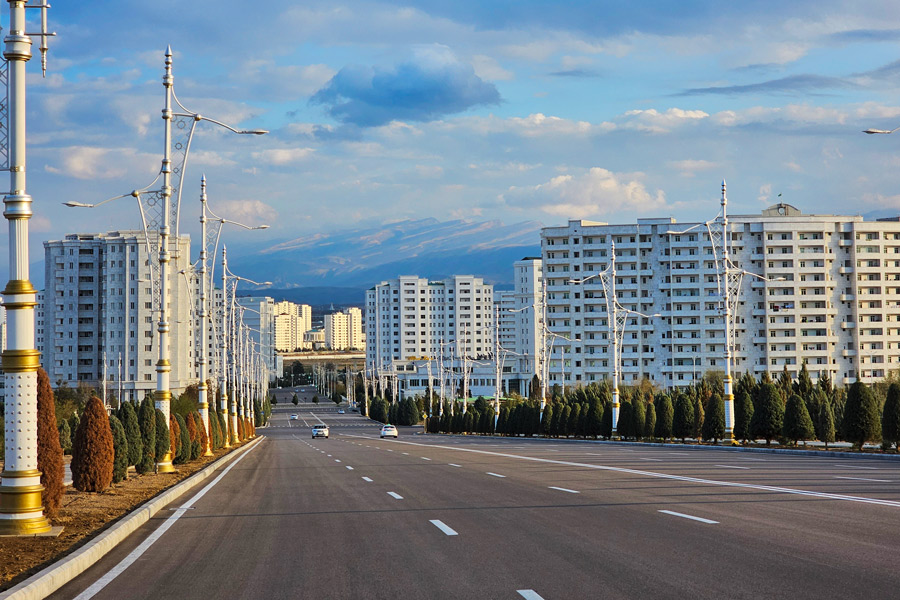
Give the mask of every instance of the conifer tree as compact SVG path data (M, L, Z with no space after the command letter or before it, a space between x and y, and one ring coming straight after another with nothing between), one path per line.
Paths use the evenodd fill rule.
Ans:
M545 436L550 436L551 426L552 421L554 416L554 411L553 404L548 403L545 408L542 419L540 433Z
M632 429L633 423L631 418L632 404L630 401L621 401L620 406L616 430L616 432L620 438L626 440L632 436Z
M128 462L129 466L135 466L140 462L143 452L143 443L137 414L131 402L123 402L119 411L119 418L125 431L128 444Z
M169 420L169 426L170 446L172 454L172 460L173 464L179 464L183 462L181 442L181 432L179 423L177 422L175 413L170 413Z
M113 439L114 459L113 464L112 483L118 483L127 478L129 454L128 442L125 430L120 420L115 415L109 415L109 421Z
M705 412L703 402L699 394L694 398L693 405L694 413L693 436L695 439L700 440L702 435L702 430L705 417Z
M813 398L814 386L812 382L805 362L803 362L795 385L796 393L807 403Z
M845 440L852 443L856 448L861 449L866 442L876 440L881 431L880 413L877 399L871 388L860 381L858 376L856 382L852 384L847 394L847 398L844 410L844 418L843 427Z
M558 435L568 437L568 424L573 410L570 405L566 405L564 409L561 411L559 424Z
M43 369L39 367L37 377L37 412L38 416L37 439L37 467L41 474L40 481L44 488L42 496L46 516L53 519L58 512L62 497L65 492L63 451L60 442L60 437L55 414L55 404L53 392L48 376Z
M813 423L807 410L806 404L799 394L793 394L790 398L785 408L785 414L782 434L784 438L791 441L794 445L801 440L805 441L813 438L815 434Z
M657 398L654 404L656 405L656 425L654 433L656 437L665 441L672 438L674 410L671 399L666 393Z
M159 409L154 409L156 424L155 431L156 435L155 442L155 457L157 462L162 461L166 454L172 450L172 443L171 434L163 412Z
M773 383L760 384L758 401L754 402L754 412L751 420L750 429L751 435L755 438L765 438L767 446L774 439L780 435L783 427L784 405L781 400L781 393Z
M156 417L154 405L151 399L145 398L140 405L139 410L138 417L141 433L143 452L141 459L136 465L136 471L140 474L148 473L154 469L156 454Z
M683 444L687 438L693 435L694 423L694 405L692 399L687 395L683 393L679 393L675 402L673 418L673 437L681 439Z
M68 420L63 420L61 424L58 428L59 432L59 441L64 454L71 455L72 445L72 434Z
M782 400L783 405L786 403L793 391L793 384L792 379L785 363L782 371L779 376L777 384Z
M883 444L886 444L889 449L892 444L899 449L898 441L900 441L900 384L895 382L890 384L887 393L882 415L882 436Z
M589 408L586 434L596 439L602 434L602 427L604 404L598 399L594 399L591 403Z
M717 444L719 440L723 438L725 434L725 424L724 401L717 391L710 396L707 404L702 427L702 436L705 441L712 441Z
M605 402L603 405L603 411L601 425L601 436L608 440L612 437L613 423L613 411L611 402Z
M113 438L107 413L100 399L93 396L87 403L75 433L71 466L73 486L80 491L91 492L100 492L109 487L113 476L114 452Z
M647 402L645 410L644 438L653 438L655 434L657 417L656 416L655 402Z
M836 430L834 417L831 402L826 399L820 406L818 439L824 442L826 451L828 448L828 444L834 442L836 437Z
M191 442L191 460L195 460L201 456L205 447L205 441L202 435L203 428L202 425L202 419L198 413L190 413L187 422L188 431Z
M192 441L191 441L188 428L187 423L183 416L179 414L175 414L175 420L178 427L178 432L179 440L177 444L178 446L178 455L181 463L186 463L190 461L192 457Z
M734 436L736 440L747 441L751 439L750 426L754 409L753 401L749 392L745 390L740 390L734 401L735 413L735 417Z
M577 425L580 418L581 408L580 404L575 403L571 408L570 412L567 419L566 432L567 437L577 435Z
M630 430L631 435L635 440L639 440L643 437L646 418L646 414L644 401L640 393L634 395L631 404L631 411L629 416L631 421Z

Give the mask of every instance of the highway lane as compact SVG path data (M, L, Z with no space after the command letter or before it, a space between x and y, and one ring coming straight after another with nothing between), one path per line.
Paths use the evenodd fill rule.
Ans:
M900 541L900 465L892 462L725 452L640 448L559 441L411 435L402 430L400 440L379 440L377 426L355 414L339 415L333 405L277 406L265 440L177 521L142 557L93 597L100 598L208 597L217 593L239 598L649 598L833 597L837 595L894 597L900 581L894 565ZM167 518L163 514L92 569L52 597L71 599L107 572ZM331 440L310 439L309 428L287 418L294 412L311 424L317 416L331 426ZM780 487L819 495L787 493L762 487ZM835 500L824 494L850 495L862 500ZM870 504L864 499L883 499L888 505Z

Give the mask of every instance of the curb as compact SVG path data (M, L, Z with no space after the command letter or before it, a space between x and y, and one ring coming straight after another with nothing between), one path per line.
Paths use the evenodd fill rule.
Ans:
M48 596L85 571L171 502L209 477L220 467L236 458L263 440L265 436L260 436L235 451L227 454L168 490L137 508L109 529L72 554L42 570L26 580L0 594L0 600L39 600Z

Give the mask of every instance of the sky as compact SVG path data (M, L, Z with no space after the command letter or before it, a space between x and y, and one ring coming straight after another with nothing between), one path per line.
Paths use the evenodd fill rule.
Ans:
M552 227L577 218L615 223L669 215L682 222L715 218L721 180L727 180L730 214L755 213L780 200L807 212L849 214L900 210L900 135L864 135L862 129L900 127L900 5L894 0L625 1L433 0L398 2L353 0L240 2L235 0L55 2L49 13L51 39L46 79L41 77L37 58L28 64L28 192L35 198L31 240L32 261L43 257L42 242L69 234L139 226L134 200L119 200L94 209L64 208L62 201L96 202L150 185L159 170L163 147L164 53L172 46L176 96L189 111L239 127L270 129L265 136L237 136L204 121L198 125L185 175L181 229L197 240L200 176L206 174L210 206L221 216L250 224L269 224L267 231L228 231L228 242L252 251L295 237L411 218L536 221Z

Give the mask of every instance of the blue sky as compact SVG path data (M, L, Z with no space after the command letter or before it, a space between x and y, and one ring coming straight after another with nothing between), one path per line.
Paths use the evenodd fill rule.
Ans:
M231 233L235 242L261 248L287 238L406 218L535 220L551 226L575 218L625 223L639 217L673 216L681 221L714 217L720 180L728 180L731 213L755 213L780 198L806 212L862 213L900 208L900 136L865 136L861 129L900 126L900 7L893 1L626 2L575 0L565 3L527 0L390 2L347 0L288 2L98 0L90 3L56 3L49 13L53 31L47 79L39 79L37 59L29 65L29 192L35 197L32 256L41 257L40 241L73 232L137 226L135 205L124 200L93 210L62 209L61 201L95 202L148 184L158 170L162 146L163 56L167 44L174 48L175 93L190 110L245 128L265 127L272 133L263 137L235 136L204 126L195 139L184 192L183 230L195 232L200 174L208 175L210 204L225 217L272 226L264 232Z

